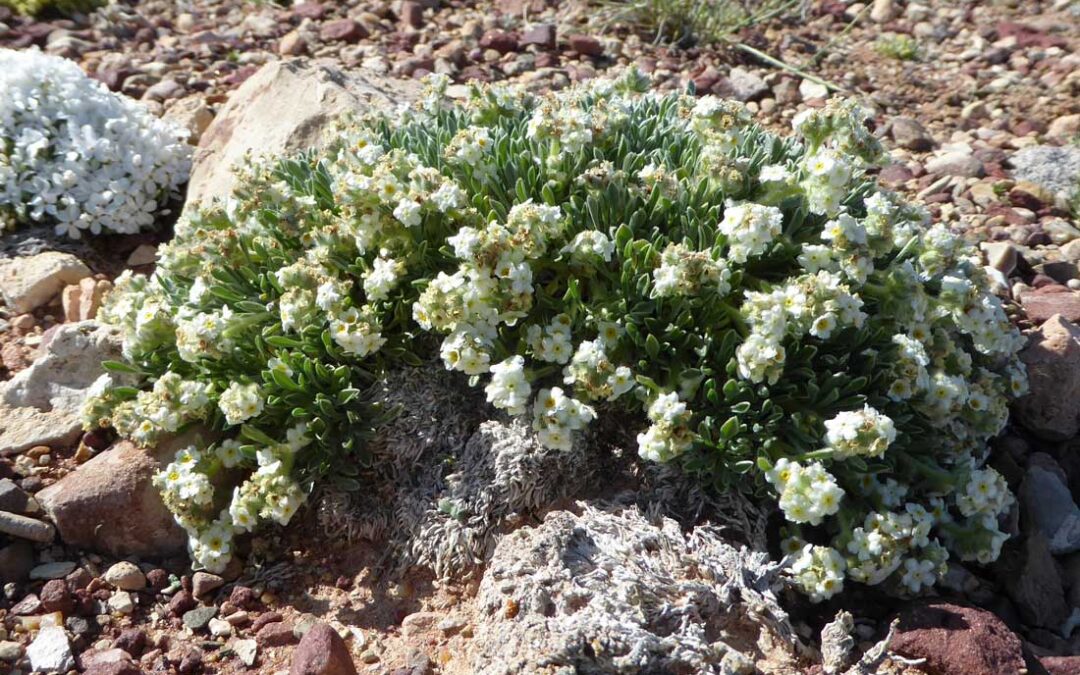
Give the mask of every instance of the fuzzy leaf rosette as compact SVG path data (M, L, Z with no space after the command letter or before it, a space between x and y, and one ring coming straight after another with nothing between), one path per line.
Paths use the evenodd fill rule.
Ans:
M715 98L652 94L638 72L544 96L477 84L466 102L448 103L441 79L410 109L353 124L327 154L254 164L229 204L183 218L153 277L122 278L102 314L124 328L128 368L144 378L141 388L104 388L87 410L88 417L144 444L197 422L218 430L225 441L184 450L158 480L167 502L190 533L195 560L218 570L229 556L231 538L267 519L285 524L318 478L363 478L364 443L384 416L363 393L388 367L434 357L484 391L493 407L529 420L543 445L569 451L599 415L615 415L638 427L637 451L646 461L677 462L717 490L748 489L780 504L794 581L816 601L834 595L847 579L917 593L942 575L949 554L985 563L996 559L1005 536L997 521L1013 500L1001 476L984 466L988 442L1007 421L1007 400L1027 387L1016 353L1022 342L988 285L975 253L944 227L865 177L883 154L855 103L834 101L796 117L794 138L775 137L756 126L742 104Z
M188 178L191 150L186 141L187 132L171 123L155 118L146 108L131 99L112 93L101 83L88 77L75 62L35 50L0 50L0 193L0 233L19 224L36 223L53 225L57 233L77 240L86 233L110 232L128 234L153 226L157 214Z

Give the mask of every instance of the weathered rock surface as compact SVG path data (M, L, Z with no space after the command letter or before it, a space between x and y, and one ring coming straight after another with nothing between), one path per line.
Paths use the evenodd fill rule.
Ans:
M106 360L122 359L121 335L119 329L89 321L79 323L61 325L49 341L42 356L29 368L21 372L0 387L0 402L11 407L32 407L42 411L61 411L77 417L86 397L86 392L104 372L101 363Z
M1042 145L1022 149L1010 158L1015 178L1032 182L1048 190L1064 202L1080 190L1080 147L1070 145L1060 146Z
M75 667L75 660L68 637L63 628L52 626L41 629L37 636L26 650L33 670L41 672L66 672Z
M78 283L82 279L91 275L91 271L83 262L73 255L54 251L47 251L37 255L0 259L0 296L8 307L16 313L24 313L29 312L47 303L59 294L66 285Z
M348 112L357 113L375 106L386 110L413 97L415 84L384 79L371 79L356 73L344 73L332 64L305 60L288 60L269 63L244 82L232 95L203 134L195 154L187 194L188 204L206 203L229 195L234 184L233 169L249 154L277 154L321 147L324 143L324 133L330 124Z
M1029 336L1028 343L1019 356L1027 366L1030 389L1029 393L1014 404L1013 409L1016 419L1033 433L1047 440L1058 441L1074 437L1080 430L1080 328L1056 314L1042 324L1040 328Z
M482 616L476 630L471 657L474 672L489 675L566 669L570 672L603 673L753 672L753 664L767 656L774 666L786 662L791 672L800 672L795 655L797 640L770 587L777 569L764 555L728 545L713 528L699 527L686 535L674 520L645 518L635 507L609 513L583 504L581 516L567 511L551 511L540 526L517 529L500 540L479 587L478 603ZM718 625L725 625L723 641L708 630ZM766 643L772 646L767 655L761 649Z
M1020 550L1006 553L999 564L1006 592L1016 605L1021 617L1026 624L1056 631L1060 629L1070 612L1065 599L1065 591L1063 583L1045 537L1037 531L1028 534Z
M72 444L81 434L80 412L89 388L103 374L102 361L121 359L121 338L117 329L89 321L59 326L45 347L44 352L30 367L18 373L10 380L0 385L0 456L14 454L38 445L63 446Z
M1080 550L1080 509L1075 502L1069 489L1066 476L1050 456L1043 455L1043 462L1033 463L1027 470L1019 492L1022 505L1022 515L1031 521L1034 525L1047 539L1050 551L1054 555L1066 554Z
M160 445L152 452L139 448L127 441L120 442L90 460L52 485L40 491L37 496L44 510L56 525L61 539L70 546L77 546L118 556L157 556L182 551L187 539L162 502L157 489L152 484L152 476L173 457L177 449L190 443L194 438L182 437Z
M356 675L357 671L345 642L332 627L323 623L317 623L308 630L294 651L289 675Z
M929 602L911 607L901 612L898 630L891 645L892 651L907 658L927 660L919 668L932 675L997 675L1023 672L1025 666L1020 639L994 614L986 610L943 602Z

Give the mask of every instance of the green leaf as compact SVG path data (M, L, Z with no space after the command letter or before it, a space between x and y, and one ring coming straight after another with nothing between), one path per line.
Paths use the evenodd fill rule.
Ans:
M149 374L129 363L111 360L102 361L102 367L107 371L116 373L129 374L141 376L145 376Z

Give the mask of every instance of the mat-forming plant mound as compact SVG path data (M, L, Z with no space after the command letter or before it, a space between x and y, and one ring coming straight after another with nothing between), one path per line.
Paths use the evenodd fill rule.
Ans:
M793 138L778 138L754 125L742 104L708 97L650 95L637 73L545 96L478 85L467 103L448 103L439 80L414 108L356 122L325 156L289 158L252 166L231 202L182 220L153 277L124 277L102 315L125 329L126 366L144 378L141 388L101 387L87 410L88 423L108 425L144 444L198 421L223 432L219 443L186 449L157 479L167 502L189 534L197 563L219 570L229 558L232 538L266 520L287 523L321 476L349 483L372 457L365 444L389 413L369 393L388 368L438 354L445 366L484 391L489 404L529 423L543 447L566 450L598 416L616 416L637 427L637 453L651 462L675 462L714 490L744 489L779 502L796 583L816 601L838 592L846 578L917 593L941 575L950 552L965 560L992 561L1005 538L997 518L1013 500L1001 476L984 465L987 441L1006 424L1008 397L1023 392L1027 382L1015 355L1021 340L988 287L974 253L946 229L865 178L882 154L857 105L839 102L798 115Z
M133 233L153 225L156 213L187 179L191 152L182 129L158 119L137 102L111 92L102 84L86 76L75 62L33 50L19 51L0 49L0 190L0 231L27 223L54 224L57 233L79 239L85 231L94 234L102 232Z

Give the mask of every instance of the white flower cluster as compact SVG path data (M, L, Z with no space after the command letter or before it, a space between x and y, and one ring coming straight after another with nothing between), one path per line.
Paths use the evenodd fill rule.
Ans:
M797 585L815 602L828 599L843 589L846 565L843 556L833 548L809 544L805 544L795 557L791 570Z
M825 271L819 271L815 274L802 275L770 292L747 291L743 310L752 331L737 351L740 376L755 382L767 381L774 384L781 376L786 359L785 339L809 336L827 341L840 327L862 327L867 315L862 310L863 302L837 274Z
M702 290L707 288L714 289L718 295L725 296L731 291L729 280L731 274L724 260L714 260L708 252L692 251L682 244L671 243L660 256L661 264L653 271L653 295L657 297L691 296L700 294Z
M666 462L684 453L693 444L693 435L688 426L691 418L691 414L685 402L680 401L677 393L669 392L658 396L650 405L647 412L648 418L652 423L645 432L638 434L637 438L639 455L649 461Z
M766 473L766 477L780 495L779 506L788 520L795 523L807 523L811 525L819 525L824 517L837 514L844 492L821 463L815 462L804 465L786 458L781 458L770 471Z
M826 442L837 458L841 459L854 456L861 456L877 458L882 457L891 443L896 440L896 430L892 420L868 405L860 411L843 411L824 423L826 430Z
M0 91L5 92L0 105L0 229L28 222L55 224L56 232L78 240L84 233L116 232L128 234L153 225L156 213L187 179L191 155L182 130L156 118L138 103L113 93L103 85L85 75L76 63L35 50L0 50Z
M749 258L762 254L770 243L781 233L783 225L783 215L779 208L752 203L730 204L725 208L723 218L719 224L719 231L728 238L728 257L736 263L745 263Z

